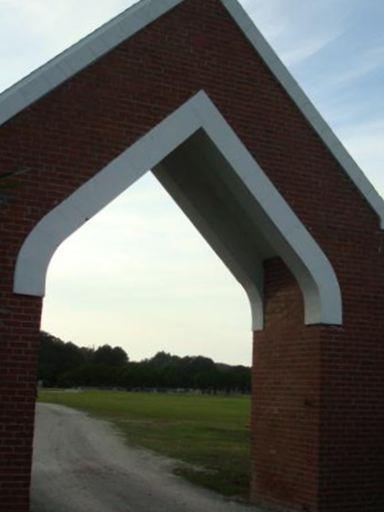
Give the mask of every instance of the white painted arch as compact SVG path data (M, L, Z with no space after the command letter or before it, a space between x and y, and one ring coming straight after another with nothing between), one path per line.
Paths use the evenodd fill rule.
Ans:
M248 151L204 91L200 91L56 207L38 223L25 240L17 258L14 277L14 293L35 296L44 296L47 270L52 256L61 243L150 169L170 193L246 291L251 304L254 330L263 329L263 260L276 255L281 257L296 277L304 297L306 324L342 324L342 299L337 277L327 257Z

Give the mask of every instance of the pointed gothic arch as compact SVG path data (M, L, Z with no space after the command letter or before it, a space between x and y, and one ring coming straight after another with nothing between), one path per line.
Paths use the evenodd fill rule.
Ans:
M157 176L244 288L250 300L254 330L263 329L263 260L278 256L284 261L299 283L304 299L306 324L342 325L342 302L340 288L334 271L327 257L210 100L206 93L200 92L129 148L44 217L29 234L19 253L15 268L14 293L44 297L46 275L51 258L60 244L76 230L136 181L149 169L154 169ZM209 181L216 191L217 197L210 196ZM196 178L198 174L203 181L199 184Z

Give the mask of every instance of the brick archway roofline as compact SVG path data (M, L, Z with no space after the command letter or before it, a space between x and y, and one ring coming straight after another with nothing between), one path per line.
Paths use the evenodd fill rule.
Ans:
M53 59L7 90L0 94L0 126L33 103L82 70L145 27L184 1L180 0L142 0L137 3ZM341 166L379 218L384 230L384 201L311 102L254 24L237 0L220 0L260 56Z
M170 168L169 158L182 158L192 140L195 145L192 149L194 153L208 150L200 140L208 141L210 153L215 152L213 161L219 161L218 169L212 169L219 190L222 177L229 182L234 204L241 205L239 218L235 220L235 229L231 231L232 209L229 216L224 200L219 206L220 210L210 207L211 201L198 205L192 201L192 192L175 197L175 190L163 183L215 251L246 291L251 304L254 330L263 329L263 259L276 255L282 258L295 276L303 293L306 324L342 324L342 301L339 283L331 264L324 253L203 90L193 97L125 151L102 170L44 217L40 221L26 238L17 258L14 277L14 293L23 295L44 296L47 270L52 256L61 243L150 169L157 175L165 168ZM254 229L249 238L255 238L248 242L244 236L239 237L237 225L241 226L243 215L254 222ZM206 196L199 190L196 197ZM191 185L187 184L187 192Z

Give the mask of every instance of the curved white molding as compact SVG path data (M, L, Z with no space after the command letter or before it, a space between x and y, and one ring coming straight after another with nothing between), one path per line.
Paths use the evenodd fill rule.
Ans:
M64 240L139 178L149 169L157 168L167 157L200 130L204 132L225 161L230 171L245 191L241 204L257 221L257 227L273 249L286 263L298 281L304 296L306 324L342 324L342 302L340 288L333 268L323 252L222 116L205 92L201 91L129 148L44 217L27 237L18 255L14 279L14 293L37 296L44 296L46 275L49 263L55 251ZM254 329L260 329L263 325L262 261L256 258L251 260L252 268L249 268L249 255L237 254L233 246L229 251L225 238L215 241L215 232L204 227L198 217L198 211L191 215L205 237L243 286L248 294L253 309Z
M117 46L184 1L184 0L142 0L137 3L53 59L7 90L0 94L0 126L33 103L113 49ZM249 17L237 0L220 0L224 6L279 82L286 91L363 196L377 214L384 230L384 201L311 102Z

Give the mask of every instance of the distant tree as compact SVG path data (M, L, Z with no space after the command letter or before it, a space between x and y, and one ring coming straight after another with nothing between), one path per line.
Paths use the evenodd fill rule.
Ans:
M246 393L250 391L251 383L251 369L243 366L233 366L215 363L212 359L201 356L193 356L181 357L164 352L159 352L153 357L140 362L129 362L127 354L122 348L103 345L96 350L92 348L78 347L73 343L67 343L47 333L42 332L39 365L39 379L43 380L45 385L70 387L77 386L108 387L119 387L127 389L143 389L147 388L170 389L197 389L207 393L228 392L237 392Z
M80 348L71 342L65 343L61 340L45 332L41 332L40 337L40 344L39 365L38 369L39 377L46 385L55 385L60 374L73 368L81 365L85 363L85 360Z
M162 387L161 382L160 372L156 369L147 361L140 362L136 362L128 363L122 370L119 379L120 385L126 389L145 388L153 388Z
M103 345L97 349L94 353L92 357L92 362L95 364L100 364L112 366L117 367L126 365L128 362L128 356L126 352L120 347L114 347L114 348L109 345Z
M160 352L159 352L153 357L147 361L153 366L159 368L165 368L171 365L176 362L179 358L163 351L162 351Z
M121 374L123 370L123 367L119 368L113 366L101 364L96 365L94 364L89 364L87 365L79 366L61 374L58 379L58 385L61 387L85 386L90 387L121 387Z
M91 364L93 359L95 350L94 348L86 347L80 347L80 350L83 356L84 360L86 364Z
M182 359L183 366L191 373L197 373L210 371L215 368L215 364L212 359L201 356L195 356L193 357L186 357Z

